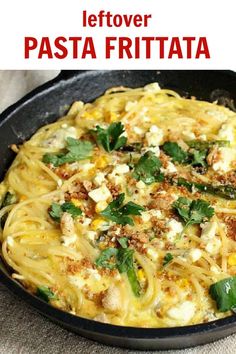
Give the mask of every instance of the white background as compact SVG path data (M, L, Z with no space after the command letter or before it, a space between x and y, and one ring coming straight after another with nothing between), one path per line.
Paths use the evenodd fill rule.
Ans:
M235 15L236 11L236 0L152 0L86 0L82 1L76 0L42 0L38 1L26 0L8 0L1 3L0 40L0 69L229 69L236 70ZM114 53L111 60L105 60L105 36L127 36L131 37L140 36L180 36L207 36L211 59L174 59L159 59L157 51L153 53L152 58L148 60L144 58L140 59L119 59ZM24 59L24 36L31 36L36 37L49 36L53 41L55 37L60 36L68 37L73 36L93 36L97 55L97 59L71 59L71 55L64 59L38 59L36 50L30 59ZM111 28L82 28L82 10L97 14L101 10L110 10L113 14L117 13L122 14L151 13L152 17L148 28L137 28L133 27Z

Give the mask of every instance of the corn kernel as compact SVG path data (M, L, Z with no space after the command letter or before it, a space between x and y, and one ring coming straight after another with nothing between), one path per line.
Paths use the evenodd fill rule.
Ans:
M71 201L76 207L81 207L83 205L82 201L78 200L79 199L72 198Z
M96 218L92 221L91 225L91 229L95 231L104 223L104 219L102 218Z
M95 207L96 214L97 213L99 213L105 209L106 209L106 208L108 205L106 201L101 201L97 203Z
M96 109L91 112L91 113L93 117L93 118L100 119L102 118L102 113L98 110Z
M98 157L96 161L96 167L99 168L104 168L108 165L109 161L108 157L104 155L103 155L99 157Z
M107 248L107 244L104 242L100 242L99 244L99 248L102 250L106 249Z
M20 197L20 201L25 201L27 198L27 196L23 195Z
M81 114L81 118L88 119L92 119L92 116L89 112L85 111Z
M231 266L235 266L236 264L236 253L233 253L229 255L228 260L228 264Z
M143 269L139 269L137 272L138 279L141 281L144 281L145 279L145 275Z
M184 278L185 279L180 279L176 281L176 284L181 288L185 288L189 286L189 283L188 279Z

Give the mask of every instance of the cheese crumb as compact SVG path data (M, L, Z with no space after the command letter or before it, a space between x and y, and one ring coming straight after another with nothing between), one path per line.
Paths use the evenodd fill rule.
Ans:
M184 301L184 302L178 305L172 307L167 311L167 315L171 318L179 321L186 324L187 323L191 320L195 313L196 307L194 303L190 301Z
M91 199L92 199L97 203L101 201L105 201L110 198L111 198L111 194L109 190L104 183L102 186L89 192L88 194Z
M157 146L161 144L163 140L163 130L156 126L157 125L152 125L149 130L150 131L145 134L147 135L145 135L148 146Z

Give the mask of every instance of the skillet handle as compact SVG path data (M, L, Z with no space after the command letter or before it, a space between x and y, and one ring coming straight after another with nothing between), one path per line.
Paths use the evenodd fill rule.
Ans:
M56 77L60 80L66 80L78 75L87 71L90 71L88 70L61 70L58 76Z

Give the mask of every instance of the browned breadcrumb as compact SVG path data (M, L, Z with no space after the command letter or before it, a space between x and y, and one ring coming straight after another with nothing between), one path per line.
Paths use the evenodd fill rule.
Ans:
M236 186L236 171L229 171L229 172L223 175L220 175L216 177L216 180L222 184L230 184L234 186Z
M120 193L121 189L119 185L116 185L110 182L107 183L107 188L109 189L111 194L113 198L113 199L118 197L118 196Z
M73 185L69 188L68 192L65 193L65 197L64 195L66 201L70 201L73 198L81 200L87 200L88 198L88 189L87 191L84 184L85 182L81 182L77 180L78 181L75 181ZM89 185L90 184L86 184L87 188ZM89 181L85 181L87 182Z
M67 261L67 265L66 272L70 274L75 274L79 272L83 269L94 268L94 266L91 261L87 258L83 258L82 260L77 261L69 259Z
M225 222L227 229L227 236L235 241L236 241L236 217L232 216L225 216L225 215L222 217L224 222Z

